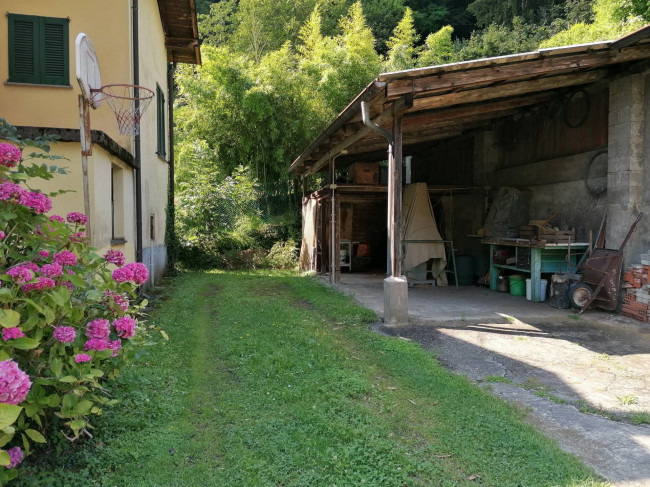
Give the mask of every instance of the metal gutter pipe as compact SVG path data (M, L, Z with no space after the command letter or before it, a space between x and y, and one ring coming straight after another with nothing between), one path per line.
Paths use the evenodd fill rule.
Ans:
M339 258L338 253L336 250L336 217L335 192L337 185L335 182L335 159L342 155L347 154L347 149L332 157L330 169L331 211L331 219L330 258L330 284L336 284L336 258Z
M141 157L141 140L139 134L135 136L134 146L135 156L135 179L136 221L136 262L143 262L143 241L142 218L142 192ZM139 25L138 0L132 0L132 20L133 80L134 85L139 86ZM134 103L135 111L139 110L139 102L137 99ZM134 96L139 96L137 87L134 91Z
M372 121L369 110L369 104L365 101L361 101L361 111L363 124L381 135L387 140L389 144L393 144L393 138L392 134L379 125Z
M168 129L169 151L168 161L169 171L168 207L167 216L170 220L166 222L167 227L171 226L173 236L175 236L174 228L175 222L175 165L174 160L175 156L174 149L174 115L173 111L174 99L174 74L176 67L176 63L169 63L167 80L168 86L168 121L169 125ZM168 249L168 268L173 271L175 267L175 257L173 248L171 254Z

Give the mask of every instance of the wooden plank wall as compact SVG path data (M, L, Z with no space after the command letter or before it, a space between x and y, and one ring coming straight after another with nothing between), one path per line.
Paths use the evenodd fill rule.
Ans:
M604 89L596 92L588 92L589 113L584 123L577 127L569 127L565 121L565 111L570 122L578 121L584 112L583 95L576 95L572 103L565 98L559 98L547 104L535 106L523 115L504 120L499 127L499 140L501 147L501 168L516 166L586 152L607 146L608 138L608 111L609 99L608 90Z

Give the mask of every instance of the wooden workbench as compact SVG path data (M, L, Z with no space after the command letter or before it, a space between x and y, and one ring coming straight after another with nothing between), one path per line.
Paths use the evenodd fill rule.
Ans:
M589 244L584 242L566 243L544 243L520 239L505 239L483 239L482 243L490 246L490 289L496 291L497 287L498 269L503 269L530 274L531 282L531 301L538 302L544 299L540 295L541 273L573 272L579 257L589 250ZM512 250L516 259L514 265L495 263L494 256L496 250ZM520 249L527 248L530 255L529 265L522 265L519 258ZM569 258L567 263L567 254Z

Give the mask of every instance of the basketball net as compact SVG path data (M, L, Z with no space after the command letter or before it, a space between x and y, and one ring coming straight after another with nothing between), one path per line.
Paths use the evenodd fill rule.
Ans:
M155 93L150 89L140 86L124 84L109 84L101 87L93 93L93 99L100 99L105 100L115 115L117 121L120 134L136 136L140 134L140 121L142 116L151 102Z

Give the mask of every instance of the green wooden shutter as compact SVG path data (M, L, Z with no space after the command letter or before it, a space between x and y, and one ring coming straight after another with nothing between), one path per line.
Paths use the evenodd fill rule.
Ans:
M41 69L41 82L45 84L60 85L69 85L69 77L68 20L56 18L41 18L41 40L42 44Z
M38 18L31 16L8 14L9 23L8 27L9 37L8 41L9 47L9 81L23 83L39 83L38 72Z
M9 82L62 85L69 85L69 56L68 19L9 14L8 36L9 54Z
M164 157L166 154L166 142L165 119L165 100L164 93L158 84L156 88L157 102L157 152L159 155Z

